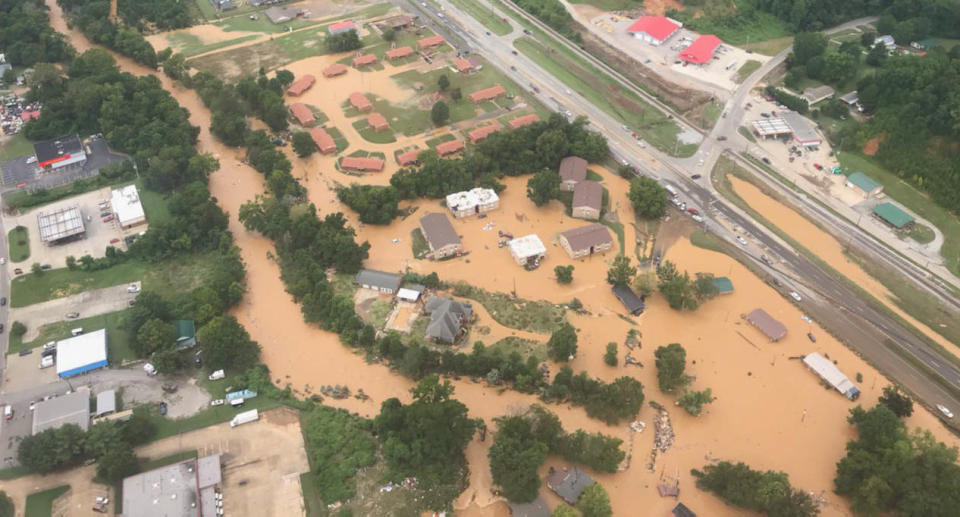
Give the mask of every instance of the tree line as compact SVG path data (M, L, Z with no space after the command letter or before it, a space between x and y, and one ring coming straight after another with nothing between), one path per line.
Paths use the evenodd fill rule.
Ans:
M157 54L153 48L136 28L115 23L109 19L110 5L110 0L57 0L59 4L67 14L71 23L77 27L93 42L107 47L131 58L135 61L150 68L155 69L158 63Z
M209 72L201 71L191 76L185 72L176 78L195 89L211 112L211 122L210 131L224 143L233 147L249 146L248 140L251 136L251 130L246 120L247 115L256 116L265 122L271 130L277 132L288 128L288 112L283 100L283 90L295 80L293 74L285 70L279 70L273 78L268 78L262 68L255 77L245 77L235 85L227 84ZM165 63L165 71L170 75L170 70Z
M540 20L565 37L579 44L582 44L582 36L576 31L574 19L559 0L515 0L516 5Z
M764 514L770 517L812 517L819 514L819 508L811 496L806 492L791 485L787 474L783 472L754 470L742 462L734 463L723 461L716 464L708 465L701 470L694 469L690 472L696 479L696 486L701 489L712 492L729 505Z
M49 24L47 8L42 0L8 0L0 3L0 47L5 55L7 62L14 66L28 67L40 63L68 62L76 52L63 35L53 30Z

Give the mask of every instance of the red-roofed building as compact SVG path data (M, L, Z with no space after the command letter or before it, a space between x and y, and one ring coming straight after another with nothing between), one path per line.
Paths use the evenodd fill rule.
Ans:
M330 35L342 33L353 30L356 30L356 27L353 21L347 20L334 23L328 26L328 31Z
M714 35L702 35L683 51L679 53L679 58L690 63L698 64L702 65L710 61L713 57L716 50L722 43L720 39Z
M385 55L388 59L392 60L405 58L410 55L414 52L412 46L405 46L391 49L386 51Z
M349 70L345 65L340 63L336 63L325 68L322 73L325 78L330 78L345 74Z
M312 87L316 80L314 76L307 74L298 79L289 86L286 93L291 96L299 96Z
M534 114L528 114L523 116L516 118L510 121L509 124L512 129L515 129L532 124L536 122L540 121L538 115Z
M500 128L498 124L495 122L475 129L469 132L468 136L473 144L475 144L483 140L492 133L497 132Z
M634 22L631 26L627 28L627 32L632 34L636 38L656 46L659 46L676 33L683 26L680 23L663 16L643 16Z
M413 149L397 155L397 161L399 165L403 166L414 165L418 163L418 156L421 151L420 149Z
M323 154L328 154L336 152L336 145L331 135L322 128L315 128L310 131L311 136L319 151Z
M352 63L354 67L367 66L376 63L378 60L375 54L365 54L353 58Z
M457 58L455 63L457 70L461 73L471 73L476 71L474 66L468 59L462 58Z
M349 95L349 101L352 106L357 109L361 112L369 112L373 107L371 103L367 97L361 93L356 92Z
M445 40L442 36L437 35L429 37L418 40L418 48L422 50L436 46L444 45Z
M477 104L495 99L507 93L506 91L501 85L497 84L497 85L470 94L470 98L473 103Z
M372 112L367 117L367 121L370 126L377 132L382 131L389 129L389 125L387 120L380 113Z
M316 122L315 118L311 110L304 103L292 103L289 108L291 114L297 122L300 125L304 127L312 127Z
M453 140L451 141L445 142L437 145L435 149L439 156L446 156L461 151L464 147L465 143L461 140Z
M343 157L340 164L341 168L345 170L361 172L381 172L384 166L384 160L377 158L347 157Z
M26 122L36 118L40 118L40 110L26 110L21 113L20 117L22 121Z

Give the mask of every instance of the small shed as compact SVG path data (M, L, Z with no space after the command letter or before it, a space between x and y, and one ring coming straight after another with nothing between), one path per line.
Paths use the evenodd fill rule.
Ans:
M95 416L98 417L104 416L116 412L117 407L116 402L116 392L113 390L107 390L97 394L96 401L96 407Z
M745 316L746 320L767 336L770 341L776 342L785 337L787 330L783 324L774 318L761 308L757 308Z
M894 204L889 202L885 202L876 205L873 209L873 213L879 218L889 225L897 229L901 229L911 227L915 222L915 218Z
M714 277L713 280L713 285L716 287L718 295L727 295L733 293L734 289L732 282L728 277Z
M196 336L196 329L194 320L176 320L174 323L176 338L175 350L182 350L192 348L197 345Z
M874 197L882 193L883 186L862 172L857 171L851 174L847 177L846 186L859 190L865 197Z

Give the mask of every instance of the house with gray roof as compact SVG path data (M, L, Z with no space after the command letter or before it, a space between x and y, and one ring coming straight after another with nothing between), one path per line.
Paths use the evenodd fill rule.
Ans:
M509 502L511 517L549 517L552 515L551 511L543 499L539 497L532 502L526 503Z
M559 168L559 174L561 178L561 190L568 191L573 191L577 184L586 179L587 167L588 163L585 159L575 156L569 156L562 159Z
M473 317L473 312L471 304L466 302L461 302L446 298L432 297L425 303L424 312L430 315L430 321L426 330L426 337L436 341L451 344L457 340L466 325Z
M645 309L645 305L643 301L629 286L623 285L615 285L611 288L613 293L628 312L636 316L642 314Z
M575 467L571 469L555 470L547 477L546 483L548 487L568 503L572 505L576 504L586 487L596 482L587 474L579 469Z
M376 290L386 294L394 294L400 287L402 280L402 275L373 270L361 269L355 277L355 283L363 288Z
M461 240L450 221L444 213L429 213L422 217L419 222L420 229L428 245L430 252L427 257L433 260L438 260L456 255L462 250Z
M571 215L577 218L591 220L599 220L603 204L603 188L599 183L589 180L584 180L577 183L573 191L574 192L571 207Z
M607 227L598 223L594 223L585 226L568 230L559 234L559 241L561 245L571 258L576 259L588 256L595 253L609 251L613 245L613 240Z

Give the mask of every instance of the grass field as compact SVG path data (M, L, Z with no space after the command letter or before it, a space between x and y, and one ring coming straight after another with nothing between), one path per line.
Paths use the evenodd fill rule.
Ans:
M7 241L11 262L22 262L28 259L30 255L29 241L27 228L23 226L17 226L9 231L7 237Z
M53 509L52 507L55 500L70 490L70 485L61 486L28 495L26 499L23 517L51 517Z
M525 358L532 356L539 361L544 361L547 359L546 348L546 343L521 338L513 336L509 336L500 340L489 346L489 350L499 350L505 358L514 352L518 352Z
M539 333L551 333L566 321L564 308L546 301L531 301L513 297L505 293L491 292L462 283L456 283L454 287L454 294L472 299L481 303L484 307L498 323L507 327ZM522 290L522 284L517 287Z
M697 229L691 234L690 239L692 245L709 250L721 253L726 253L725 245L713 234L708 233L701 229Z
M750 51L769 56L773 56L790 47L793 43L793 36L787 36L763 41L752 42L747 45L743 45L744 48Z
M751 142L756 143L756 138L750 129L744 126L740 126L737 130L739 134L743 136Z
M842 166L853 171L861 171L868 175L884 186L884 193L891 198L936 226L944 235L944 242L941 252L948 268L955 274L960 274L960 219L930 199L927 195L901 179L893 173L882 167L872 159L853 152L841 152L837 155Z
M155 291L170 299L176 299L178 295L191 290L199 285L208 272L217 267L219 256L219 252L209 254L185 256L177 259L156 263L149 263L135 260L131 260L100 271L71 270L64 268L45 271L39 275L31 273L15 277L11 283L10 302L11 307L21 307L90 290L123 284L142 280L144 289Z
M575 4L584 4L593 6L604 11L610 11L634 9L639 9L644 7L644 4L642 0L571 0L570 3Z
M396 138L393 130L389 128L385 130L379 131L374 130L373 127L368 124L366 117L353 122L352 125L365 140L373 143L384 144L396 142Z
M206 44L198 37L192 34L186 33L171 33L165 37L171 48L188 58L201 54L218 50L227 47L256 39L259 35L248 35L233 39L210 44Z
M126 324L130 316L130 309L86 318L71 320L65 320L42 326L38 338L25 343L18 337L10 335L8 354L16 353L24 349L36 348L50 341L61 340L70 337L70 331L74 328L82 328L88 332L103 328L107 329L109 361L114 364L118 364L124 361L137 358L131 347L131 333L126 329Z
M430 148L434 148L438 145L447 142L455 140L457 138L452 134L448 133L427 140L425 143L426 146Z
M161 193L143 188L141 183L137 181L137 185L141 203L148 221L152 224L157 224L169 220L170 216L166 201Z
M488 29L493 33L500 36L508 34L512 31L509 23L503 20L503 18L484 5L474 0L450 0L454 5L482 23Z
M21 133L16 135L15 135L0 148L0 162L7 161L16 158L31 155L34 151L33 144Z
M736 82L741 83L755 71L763 65L759 61L753 60L748 60L738 69Z
M416 228L411 231L411 244L413 255L415 258L419 259L425 256L429 251L429 246L422 232L419 228Z

